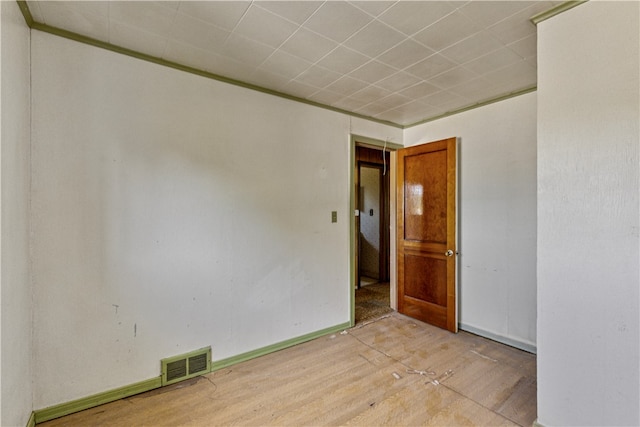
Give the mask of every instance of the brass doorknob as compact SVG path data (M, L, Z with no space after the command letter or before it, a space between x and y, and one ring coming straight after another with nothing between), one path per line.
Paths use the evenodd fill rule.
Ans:
M448 250L445 252L445 256L449 257L453 256L454 252L452 250Z

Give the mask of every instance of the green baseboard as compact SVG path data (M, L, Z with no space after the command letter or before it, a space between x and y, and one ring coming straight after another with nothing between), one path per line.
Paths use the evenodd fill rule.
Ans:
M28 421L26 425L26 427L35 427L36 424L35 419L35 412L32 412Z
M158 377L90 396L65 403L37 410L32 413L27 427L32 427L40 423L91 408L162 387L162 375ZM222 360L211 364L211 372L245 361L309 341L331 333L337 332L351 327L351 322L345 323L261 348Z
M161 387L161 376L108 391L61 404L34 411L36 424L53 419L57 418L124 398L148 391Z
M328 334L344 330L351 327L350 321L342 324L331 327L298 337L244 353L228 358L217 361L212 364L211 369L213 371L219 370L232 365L271 353L299 344L315 339Z

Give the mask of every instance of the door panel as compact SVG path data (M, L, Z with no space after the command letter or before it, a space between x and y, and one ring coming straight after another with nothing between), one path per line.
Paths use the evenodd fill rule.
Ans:
M456 239L455 235L456 161L456 138L448 139L409 148L398 151L398 291L398 308L400 312L456 333L457 325L455 287Z
M447 149L427 153L405 156L405 195L404 199L405 207L405 239L409 241L446 243L446 163Z
M427 278L431 278L434 283L441 283L446 282L446 260L424 255L418 254L413 255L405 253L405 295L417 299L421 300L441 306L446 306L446 287L429 286Z

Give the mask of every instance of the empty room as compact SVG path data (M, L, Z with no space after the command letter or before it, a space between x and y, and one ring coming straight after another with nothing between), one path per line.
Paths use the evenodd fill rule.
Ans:
M0 320L0 426L69 425L397 425L638 426L640 416L640 1L17 1L0 1ZM382 303L362 299L376 292Z

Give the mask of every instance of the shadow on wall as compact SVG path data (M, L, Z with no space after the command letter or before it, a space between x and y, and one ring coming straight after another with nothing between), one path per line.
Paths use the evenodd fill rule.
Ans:
M379 259L380 255L379 248L367 240L363 233L360 233L360 249L361 253L360 266L360 275L369 277L379 279Z

